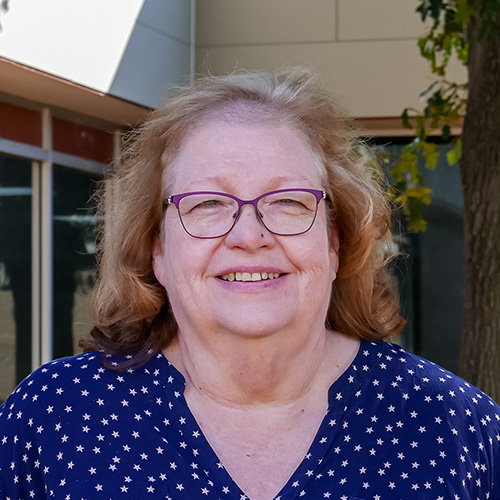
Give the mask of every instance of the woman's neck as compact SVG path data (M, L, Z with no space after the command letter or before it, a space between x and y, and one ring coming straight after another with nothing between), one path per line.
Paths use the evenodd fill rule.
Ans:
M188 391L194 390L218 404L230 407L250 406L255 407L284 406L300 400L317 391L326 394L328 388L345 370L355 357L360 343L343 335L323 329L294 341L294 336L251 338L213 336L208 344L201 341L197 336L180 333L178 337L163 351L165 356L185 376Z

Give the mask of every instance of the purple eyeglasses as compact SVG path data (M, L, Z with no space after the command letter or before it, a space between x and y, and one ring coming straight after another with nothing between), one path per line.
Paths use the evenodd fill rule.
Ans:
M207 191L191 192L169 196L165 204L172 204L176 206L182 226L189 235L198 238L217 238L228 234L236 223L244 205L253 205L258 219L271 233L285 236L302 234L308 231L314 223L319 203L322 199L328 200L326 193L322 190L295 188L275 190L265 193L252 200L243 200L226 193Z

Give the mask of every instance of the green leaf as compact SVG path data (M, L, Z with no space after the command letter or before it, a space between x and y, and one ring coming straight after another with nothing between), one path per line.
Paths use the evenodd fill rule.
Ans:
M467 64L468 56L468 44L464 45L466 46L459 48L461 49L457 49L457 56L459 60L460 61L465 65Z
M418 156L414 153L407 150L403 154L394 169L390 171L390 175L395 178L398 182L402 182L405 180L405 176L408 172L412 178L418 173Z
M406 193L403 193L396 197L394 197L394 202L402 206L406 205L408 198L405 194Z
M408 112L408 108L405 108L402 114L402 125L404 128L411 129L413 128L410 123L409 121Z
M430 92L434 89L434 88L439 82L436 80L430 84L425 90L420 93L419 97L424 97Z
M439 123L441 118L439 112L436 112L431 121L431 122L430 126L433 130L438 128L439 127Z
M451 133L451 129L449 125L444 125L442 128L442 137L444 141L448 141L450 137Z
M447 153L447 158L449 165L452 165L458 162L461 156L462 146L462 141L460 137L456 142L454 147L451 151Z
M405 212L407 213L408 221L408 227L410 231L418 232L426 230L427 223L424 219L423 214L423 204L421 199L413 197L409 197L406 205L405 206Z
M430 154L425 157L425 167L430 170L434 170L436 167L438 163L439 156L439 152L437 151L431 154Z
M427 227L427 222L422 218L416 218L412 219L409 219L409 223L408 227L409 231L418 232L425 232Z
M422 155L425 160L425 166L427 169L434 170L437 165L439 157L439 152L437 149L436 144L422 141L419 146L422 148Z
M432 191L431 189L424 186L408 188L404 194L409 199L418 200L419 202L427 205L431 203L430 195Z
M420 13L423 22L426 20L427 16L430 16L435 19L439 18L440 12L444 7L445 3L444 0L420 0L420 4L417 8L416 11Z
M425 140L426 134L425 123L425 119L421 116L417 116L416 118L417 124L417 128L416 133L417 137L421 140Z
M470 18L476 14L476 10L473 6L469 0L456 0L456 17L455 15L456 20L464 26L467 26L470 22Z
M450 52L452 48L452 36L449 34L448 34L443 37L443 48L446 52Z

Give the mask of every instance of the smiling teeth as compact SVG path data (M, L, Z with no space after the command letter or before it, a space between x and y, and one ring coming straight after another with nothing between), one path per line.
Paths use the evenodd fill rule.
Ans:
M238 272L234 273L229 273L221 276L222 279L228 281L259 281L269 279L274 279L279 277L280 275L279 273L263 272L262 273L256 272L252 273L244 272Z

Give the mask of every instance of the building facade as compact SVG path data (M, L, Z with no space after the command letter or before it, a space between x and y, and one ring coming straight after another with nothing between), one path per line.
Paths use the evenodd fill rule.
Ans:
M417 0L151 0L93 0L69 2L62 0L15 0L1 17L0 50L0 400L4 399L22 377L49 359L78 352L78 339L92 328L87 306L95 275L93 230L96 222L91 198L100 179L112 165L113 154L119 149L122 132L139 124L173 87L191 80L197 74L220 74L239 69L271 70L285 66L305 65L317 70L342 103L365 127L364 134L383 150L388 164L396 159L410 132L402 128L399 116L405 107L419 107L418 95L431 82L429 71L419 54L415 41L426 29L415 12ZM403 307L411 323L401 342L418 352L456 371L457 366L463 284L461 225L461 192L457 168L442 165L427 178L434 195L427 233L418 235L398 234L396 239L404 256L397 263ZM463 81L466 76L462 67L454 65L448 78Z
M164 99L171 87L191 81L194 65L194 1L168 0L47 1L18 0L10 3L8 11L2 15L2 31L0 35L0 400L4 399L31 370L52 359L78 352L78 339L91 329L87 300L95 278L95 213L91 199L98 183L112 165L113 155L120 148L121 133L142 122L147 114Z

